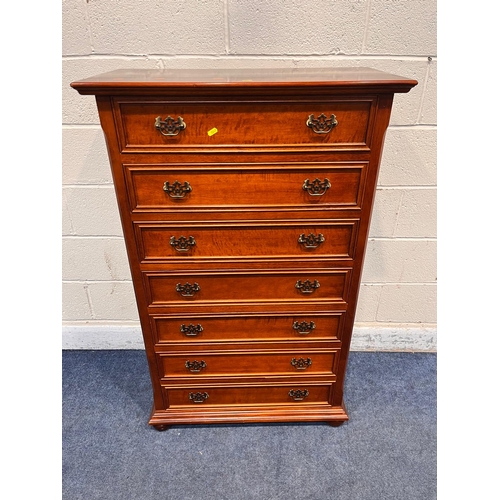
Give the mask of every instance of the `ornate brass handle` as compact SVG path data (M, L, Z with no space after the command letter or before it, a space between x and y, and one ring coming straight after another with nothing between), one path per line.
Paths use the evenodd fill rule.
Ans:
M307 178L304 182L302 189L308 192L309 195L314 196L320 196L324 195L331 186L329 179L325 178L323 182L318 178L311 182Z
M298 401L302 400L308 396L309 394L308 390L306 389L304 390L290 390L288 394L288 395L296 401Z
M207 366L205 361L203 360L199 361L195 360L191 362L190 360L186 361L185 365L188 370L193 373L197 373L199 372Z
M298 359L294 358L291 359L291 365L295 367L298 370L304 370L308 368L308 367L312 365L312 361L311 358L304 359L302 357Z
M179 282L176 286L176 291L179 293L184 297L191 297L201 290L200 286L195 282L192 286L189 282L183 285L182 286Z
M203 330L203 328L200 323L196 325L190 324L187 326L183 323L180 327L180 332L187 336L198 336Z
M181 236L177 240L174 235L170 239L170 244L176 251L181 252L186 252L190 250L196 243L196 242L193 236L189 236L189 238L183 237L185 236Z
M166 116L165 120L161 120L161 116L158 116L155 121L155 127L162 135L167 136L175 136L179 134L182 130L186 129L186 125L182 117L180 115L176 120L170 116Z
M334 114L332 114L329 119L323 112L317 119L314 118L314 114L310 114L306 122L307 127L311 128L315 133L320 134L325 134L329 133L332 129L338 125L338 122Z
M316 289L320 287L319 281L315 280L312 283L308 278L307 280L303 282L300 280L297 281L295 287L305 294L309 294L313 293Z
M163 184L163 189L170 197L175 199L184 198L188 193L192 191L192 187L190 185L187 181L182 184L176 180L172 185L167 181Z
M202 392L204 393L198 392L194 393L189 393L189 398L192 402L197 403L202 403L207 400L209 396L207 392Z
M312 321L308 323L306 321L302 321L300 324L297 320L292 325L293 329L297 331L300 334L306 335L310 333L316 326L314 322Z
M317 236L312 233L306 236L303 232L299 237L298 239L298 243L302 244L305 248L310 249L314 249L319 247L319 245L325 241L323 234L318 234Z

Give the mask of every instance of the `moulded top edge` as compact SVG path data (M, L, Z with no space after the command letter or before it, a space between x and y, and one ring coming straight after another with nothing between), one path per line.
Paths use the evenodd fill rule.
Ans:
M220 87L251 90L258 88L315 87L333 90L347 90L385 92L408 92L418 81L368 68L357 68L329 68L247 69L206 69L202 70L186 69L179 70L171 69L119 69L70 83L72 87L82 94L107 94L129 92L160 91L168 89L198 88L213 89Z

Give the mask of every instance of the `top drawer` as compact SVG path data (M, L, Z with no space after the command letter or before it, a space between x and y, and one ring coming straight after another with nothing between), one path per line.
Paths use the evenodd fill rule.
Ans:
M374 99L340 99L320 101L270 102L255 101L237 102L183 102L158 99L146 100L120 98L114 100L114 108L117 120L121 152L135 152L202 149L253 148L288 149L293 148L354 149L369 150L371 125L373 119Z

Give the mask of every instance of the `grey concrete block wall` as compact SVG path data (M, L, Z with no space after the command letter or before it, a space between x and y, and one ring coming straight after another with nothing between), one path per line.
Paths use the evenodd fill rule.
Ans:
M353 345L357 349L435 349L436 297L436 181L437 91L436 0L304 0L300 2L243 0L165 0L160 2L145 0L63 0L62 78L63 284L63 347L136 347L141 345L138 318L105 146L93 97L80 95L68 86L71 81L118 68L228 68L368 66L417 79L420 83L408 94L396 95L390 125L387 133L360 294Z

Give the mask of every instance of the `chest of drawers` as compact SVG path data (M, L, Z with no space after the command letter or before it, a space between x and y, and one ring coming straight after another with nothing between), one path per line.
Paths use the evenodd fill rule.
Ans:
M385 131L388 126L394 93L407 93L417 81L364 68L330 69L308 70L220 70L214 71L118 70L71 84L82 95L95 95L108 150L152 382L153 408L149 423L161 431L172 424L317 421L338 425L348 419L344 403L343 388L363 261Z

